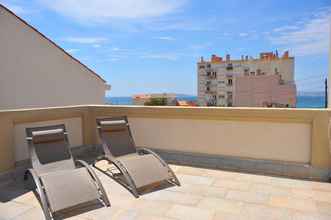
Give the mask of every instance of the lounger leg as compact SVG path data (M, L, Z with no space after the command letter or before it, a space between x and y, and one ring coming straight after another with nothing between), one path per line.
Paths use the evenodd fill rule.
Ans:
M171 173L174 180L174 182L177 186L181 186L181 185L177 177L171 168L167 165L168 168L170 173Z
M110 202L105 190L102 184L101 183L100 179L98 177L88 164L84 161L80 160L77 160L75 161L79 163L86 168L89 173L96 183L100 191L101 195L103 201L107 207L110 207Z
M46 220L52 220L51 214L48 205L44 191L38 176L37 175L34 171L35 170L29 169L25 174L24 178L27 178L24 180L28 181L29 172L33 179L36 186L36 190L39 196L39 197L43 211L44 215Z

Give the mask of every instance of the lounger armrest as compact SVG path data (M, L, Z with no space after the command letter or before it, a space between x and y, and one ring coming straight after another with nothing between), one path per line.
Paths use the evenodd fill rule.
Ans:
M30 173L32 178L33 178L34 182L36 185L37 190L41 204L46 220L51 219L51 217L49 213L49 209L47 203L46 195L43 188L40 180L38 175L34 169L29 169L26 171Z
M159 160L164 166L168 167L168 164L157 154L153 151L147 148L143 148L145 147L141 148L137 148L137 152L139 153L146 154L151 154Z

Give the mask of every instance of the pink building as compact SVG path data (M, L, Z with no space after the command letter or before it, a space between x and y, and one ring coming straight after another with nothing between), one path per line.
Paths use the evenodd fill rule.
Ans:
M234 82L233 102L233 106L258 107L296 107L296 87L294 83L283 83L279 75L260 75L258 76L239 76L235 77Z

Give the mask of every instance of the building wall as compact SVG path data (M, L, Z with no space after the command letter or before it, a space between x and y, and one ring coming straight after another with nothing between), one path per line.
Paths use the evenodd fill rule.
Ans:
M207 105L228 106L233 106L233 98L236 92L233 85L236 77L240 77L245 75L245 70L247 69L249 74L253 73L253 74L257 75L258 71L262 74L267 76L272 75L279 75L284 83L289 84L293 84L295 89L294 80L294 57L284 57L268 59L258 59L226 60L228 61L219 60L215 62L212 57L211 61L205 61L201 60L197 65L198 79L198 103L203 106ZM207 77L208 72L216 72L216 77ZM239 106L244 106L244 103L249 102L242 99L243 103ZM230 70L226 68L230 65L234 68ZM198 67L202 66L201 65L206 67L202 69ZM228 84L230 79L233 84ZM209 87L209 91L207 91L207 87Z
M0 109L26 108L35 107L58 106L85 104L103 104L105 93L107 87L104 81L99 78L77 61L73 59L60 49L43 37L38 33L4 8L0 6L0 87Z
M265 75L263 76L243 76L235 77L234 84L234 95L233 106L258 107L266 107L270 105L278 104L290 107L296 107L296 89L294 84L280 84L279 81L280 79L278 75Z
M328 92L328 107L331 108L331 91L330 87L331 83L330 85L331 81L331 21L330 23L330 28L329 39L330 37L329 44L329 67L328 82L328 87L329 85Z
M159 149L194 153L198 153L256 159L272 160L293 162L306 163L310 162L311 146L311 127L309 124L293 123L259 122L214 120L197 120L177 119L143 118L129 118L136 144L145 147L151 147Z

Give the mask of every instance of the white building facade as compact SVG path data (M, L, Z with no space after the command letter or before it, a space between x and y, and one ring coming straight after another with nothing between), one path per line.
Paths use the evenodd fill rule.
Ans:
M12 12L0 4L0 109L9 109L73 105L90 104L104 104L105 100L105 92L110 89L105 80L93 71L69 54Z
M289 57L288 52L285 52L282 57L279 57L277 52L275 53L270 52L266 53L261 53L259 59L250 58L242 56L240 60L231 60L230 54L224 59L213 54L210 61L206 61L202 58L197 64L198 86L198 104L201 106L234 106L234 98L236 95L236 78L244 76L259 76L278 75L280 79L279 84L294 84L294 57Z

